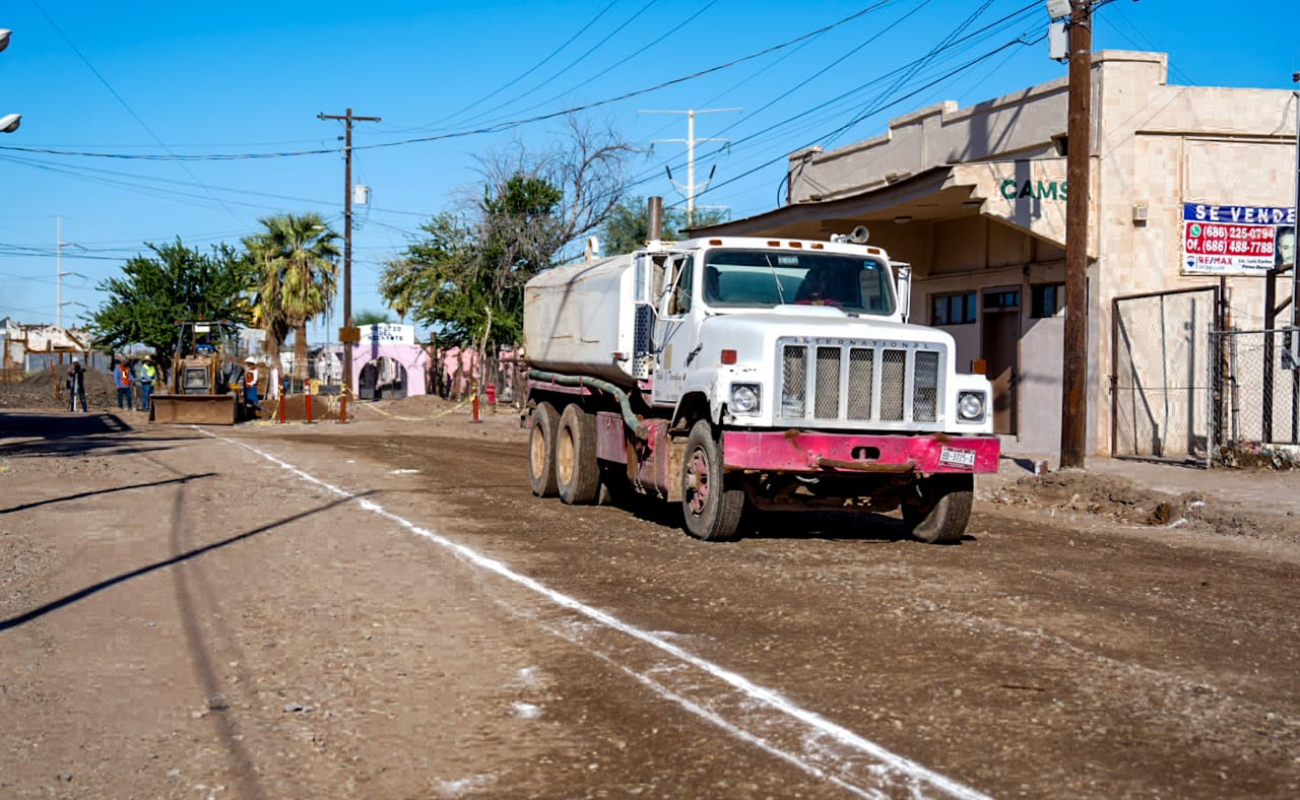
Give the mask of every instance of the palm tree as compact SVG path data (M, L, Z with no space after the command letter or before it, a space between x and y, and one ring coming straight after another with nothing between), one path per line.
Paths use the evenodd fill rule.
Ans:
M265 217L259 220L266 230L245 238L244 244L258 270L258 281L253 307L254 321L266 334L268 356L276 360L281 346L289 330L293 330L295 338L294 377L302 381L307 380L307 323L330 308L337 289L337 259L340 251L334 243L338 237L315 212L302 215L284 214Z

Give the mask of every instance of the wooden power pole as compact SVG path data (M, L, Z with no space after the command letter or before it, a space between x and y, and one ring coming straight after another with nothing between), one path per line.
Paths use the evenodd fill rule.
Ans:
M1069 22L1069 66L1068 89L1067 165L1066 278L1065 290L1066 308L1063 353L1063 382L1060 467L1084 467L1087 435L1088 378L1087 374L1088 352L1087 275L1090 194L1092 33L1091 28L1092 0L1075 0Z
M380 117L355 116L349 106L344 115L329 115L322 113L318 114L318 120L340 120L345 122L345 148L344 239L344 330L339 332L344 347L343 372L344 393L353 392L353 346L357 340L353 327L351 303L351 250L352 228L352 129L354 121L381 121Z

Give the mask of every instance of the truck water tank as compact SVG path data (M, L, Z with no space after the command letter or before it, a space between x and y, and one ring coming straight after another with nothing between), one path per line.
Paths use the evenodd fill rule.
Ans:
M619 255L595 261L554 268L535 276L525 285L524 342L526 360L532 368L568 374L597 376L624 386L634 385L631 356L633 352L636 271L632 255Z

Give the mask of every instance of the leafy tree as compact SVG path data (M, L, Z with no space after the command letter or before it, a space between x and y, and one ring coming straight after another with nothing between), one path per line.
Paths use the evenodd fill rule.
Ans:
M165 369L177 340L176 321L226 319L242 324L250 320L246 295L254 282L254 273L248 261L234 249L224 244L214 246L210 254L184 246L179 238L173 243L160 246L146 243L153 256L140 254L129 259L122 268L122 276L107 279L97 286L110 296L92 315L89 326L98 347L119 349L135 342L154 348Z
M412 242L402 256L386 264L379 289L391 306L429 326L443 343L479 348L517 342L522 338L523 285L528 279L563 259L559 254L566 247L602 225L625 187L624 164L635 151L609 131L596 131L570 119L566 144L547 151L531 152L518 145L506 152L488 154L481 162L485 180L481 193L460 213L442 213L420 227L425 235Z
M266 230L245 238L244 244L257 271L257 283L253 303L254 317L266 333L266 348L269 356L276 359L288 329L294 332L294 372L297 379L306 381L308 365L307 323L330 308L337 289L337 259L340 253L335 243L338 237L315 212L299 216L290 214L275 215L259 220Z
M393 321L391 315L386 312L373 310L361 310L353 315L353 324L357 326L379 324L391 324Z
M610 255L630 252L644 246L649 237L649 222L646 198L637 196L626 196L615 206L601 228L601 239L603 252ZM664 210L661 235L664 241L679 241L685 239L687 225L685 208L668 208ZM719 209L697 209L694 215L694 226L714 225L725 220L727 214Z
M477 340L486 328L488 293L481 280L485 272L482 268L484 249L477 240L473 231L451 213L442 213L420 226L425 236L411 242L403 256L385 265L380 282L380 293L395 307L402 303L415 320L437 329L439 341L452 345L468 346Z

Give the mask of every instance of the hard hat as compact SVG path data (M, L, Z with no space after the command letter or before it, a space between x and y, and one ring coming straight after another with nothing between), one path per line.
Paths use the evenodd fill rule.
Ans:
M256 364L255 358L249 357L245 359L245 363L248 364Z

